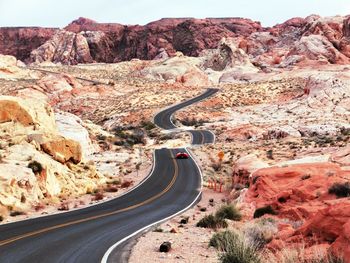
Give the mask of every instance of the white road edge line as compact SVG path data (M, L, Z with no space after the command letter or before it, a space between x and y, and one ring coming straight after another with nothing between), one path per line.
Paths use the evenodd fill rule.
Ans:
M40 215L36 217L28 218L21 220L6 223L0 224L3 225L7 225L16 223L24 221L33 220L35 219L48 217L57 215L62 214L69 213L80 210L84 209L98 205L117 199L127 194L132 191L136 190L138 188L148 180L153 173L155 168L155 151L153 151L153 165L151 170L147 176L138 184L132 188L131 188L127 191L115 197L91 204L88 205L80 208L75 208L68 211L60 211L55 213L44 215Z
M198 194L191 204L186 207L183 209L173 214L168 217L155 222L144 227L127 236L111 246L105 253L102 259L101 258L101 263L106 263L108 262L108 258L109 256L116 247L132 237L145 230L155 225L159 224L172 218L184 212L192 207L197 201L202 194L203 182L203 175L201 170L199 166L193 157L193 156L189 150L185 146L185 151L190 155L198 170L200 175L201 180L200 181L200 189Z

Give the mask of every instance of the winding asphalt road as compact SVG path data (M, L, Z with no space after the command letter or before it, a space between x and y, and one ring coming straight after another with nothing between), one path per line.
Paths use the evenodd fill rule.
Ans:
M196 97L168 108L158 113L154 118L154 123L161 128L166 130L170 130L178 128L172 121L172 115L177 111L209 97L215 94L219 90L211 88L204 93ZM215 137L213 133L207 130L188 130L187 132L191 133L192 137L192 144L196 145L200 144L213 143L215 139Z
M118 198L82 209L38 218L0 225L0 263L13 263L20 262L31 263L82 262L86 263L95 262L122 262L121 254L120 252L127 242L119 243L137 232L148 228L152 225L180 213L189 208L199 200L201 184L201 176L199 168L192 158L185 160L178 160L174 158L178 151L188 151L184 149L160 149L155 151L153 169L148 178L133 190ZM175 128L170 119L172 114L177 110L203 99L213 94L218 90L210 89L207 92L198 97L165 110L155 116L155 123L160 127L167 129ZM193 138L193 142L202 143L213 142L214 138L212 133L205 131L191 131Z

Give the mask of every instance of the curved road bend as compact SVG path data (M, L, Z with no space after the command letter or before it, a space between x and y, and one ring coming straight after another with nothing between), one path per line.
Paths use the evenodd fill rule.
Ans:
M177 128L172 121L172 115L177 111L190 105L200 101L215 94L219 90L217 89L211 88L202 94L196 97L181 103L177 104L158 113L154 118L154 123L161 128L166 129L164 130L169 130ZM192 144L196 145L200 144L213 143L215 138L213 133L207 130L190 130L186 132L191 133L192 137Z
M59 214L26 220L8 224L0 225L0 263L13 263L20 262L30 263L83 262L99 262L109 247L138 230L163 219L171 216L189 206L198 198L200 192L201 178L199 169L193 159L183 160L178 160L173 157L176 153L186 149L161 149L155 151L155 166L148 179L132 191L120 197L94 206ZM118 259L111 257L107 262L119 262Z

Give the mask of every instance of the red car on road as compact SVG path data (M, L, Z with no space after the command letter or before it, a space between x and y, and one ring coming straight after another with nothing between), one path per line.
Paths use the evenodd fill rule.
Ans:
M185 152L180 152L176 154L176 159L188 159L189 158L189 154Z

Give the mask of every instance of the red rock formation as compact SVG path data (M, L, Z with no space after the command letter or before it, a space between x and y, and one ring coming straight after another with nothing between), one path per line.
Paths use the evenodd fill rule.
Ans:
M250 187L247 192L245 201L258 207L269 205L276 211L279 218L288 219L296 224L285 223L278 223L279 232L275 235L273 240L268 244L268 248L275 252L287 248L294 248L302 245L305 249L305 256L310 252L310 256L314 255L319 245L333 254L344 258L346 263L350 263L350 202L348 198L338 198L333 194L329 194L328 189L335 183L341 183L348 182L350 171L342 170L339 165L332 163L312 163L308 164L302 164L292 165L285 167L273 167L260 169L252 174Z
M72 22L59 33L52 37L56 30L52 29L10 29L6 28L0 29L0 53L11 54L22 60L28 58L30 50L39 55L32 56L32 61L46 59L67 64L93 62L118 62L136 58L148 60L156 58L160 52L172 56L178 51L188 56L199 56L202 50L217 48L220 41L223 37L233 38L239 48L243 49L249 56L253 64L263 69L270 67L286 67L294 65L313 65L317 62L345 64L350 62L350 17L337 17L324 18L313 15L306 18L293 18L271 28L263 28L259 23L248 19L236 18L209 18L205 19L183 18L167 18L144 25L123 25L116 23L98 23L90 19L80 18ZM77 56L59 57L63 54L72 54L72 37L80 41L74 42L74 47L85 54ZM46 40L50 40L37 51L32 51L43 44ZM58 50L56 57L42 54L54 53ZM52 41L57 43L53 49Z
M261 207L267 205L271 205L278 213L281 218L288 218L295 221L308 219L315 215L319 210L331 205L336 196L328 194L328 189L334 182L345 182L349 171L342 171L339 165L331 163L314 163L312 164L304 164L292 165L285 167L273 167L260 169L253 173L251 180L251 186L246 194L247 202L255 203L256 207Z
M153 59L159 54L159 50L162 49L171 56L180 51L189 56L198 56L202 50L207 49L216 48L219 42L223 37L242 36L247 36L256 31L262 30L260 23L245 19L238 18L218 19L194 19L190 18L174 19L163 19L148 24L144 26L125 26L118 24L111 24L97 23L91 20L83 18L79 18L67 26L65 30L84 37L88 43L90 54L93 60L99 62L117 62L136 58L148 60ZM31 61L40 61L46 57L38 54L57 53L52 48L51 39L44 46L39 48L39 52L35 51ZM63 50L71 40L71 36L67 33L58 33L54 42L60 45L55 45L58 50ZM52 56L48 56L48 60L56 62L61 62L66 64L83 63L87 60L74 58L67 62L66 57L59 61L59 59L51 59ZM69 49L67 53L72 53Z
M35 50L31 52L30 59L34 62L53 61L51 62L57 63L59 62L65 64L90 63L94 61L91 58L89 46L86 38L80 33L78 34L62 30L57 32L53 37L44 44Z
M30 28L20 27L8 28L10 27L0 28L0 54L10 55L14 56L18 59L25 61L30 55L31 51L37 48L43 44L53 36L58 29L52 28L44 28L34 27Z

